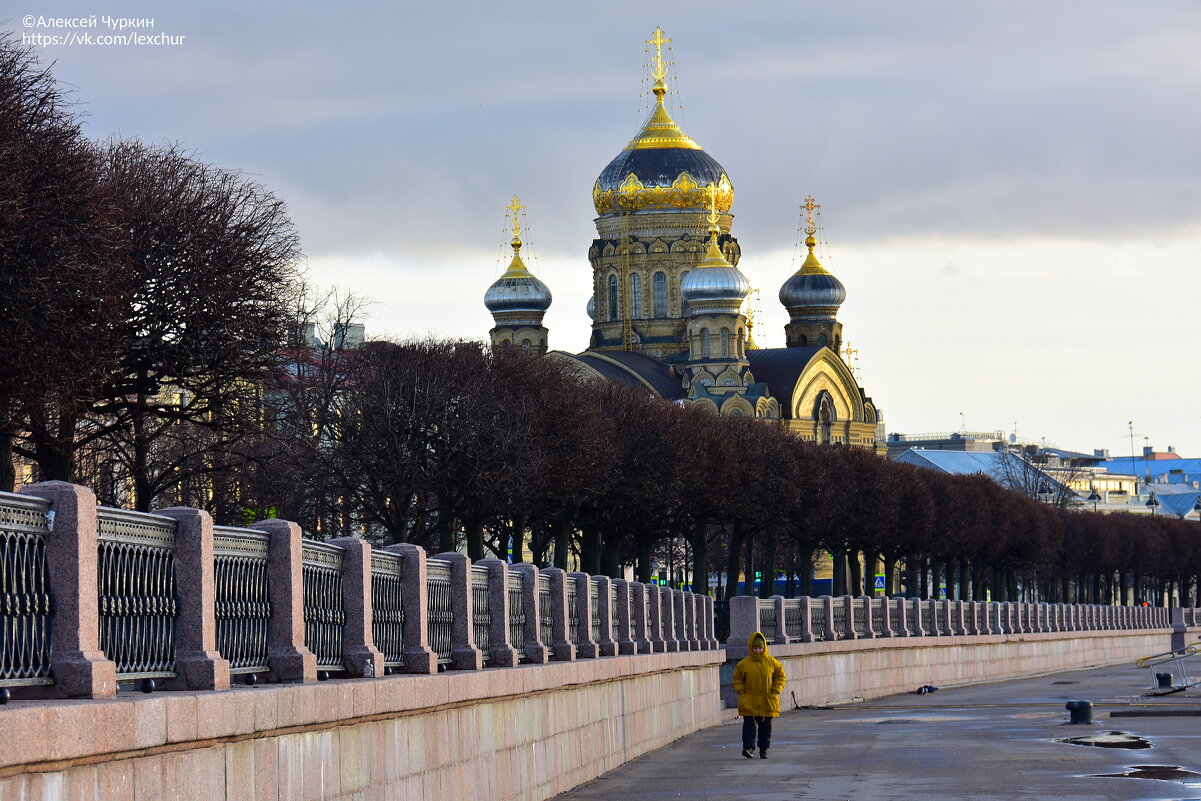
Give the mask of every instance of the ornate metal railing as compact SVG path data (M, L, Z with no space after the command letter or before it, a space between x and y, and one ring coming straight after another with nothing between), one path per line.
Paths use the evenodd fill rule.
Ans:
M451 662L454 616L451 587L451 564L445 560L429 559L427 563L428 638L430 647L438 656L439 663L446 664Z
M884 598L871 598L870 603L872 618L872 630L875 635L880 636L884 636L890 633L885 627L885 604L889 602Z
M772 600L760 600L759 607L760 632L764 635L766 642L770 644L776 642L777 622L777 616L775 602Z
M853 599L853 606L854 628L855 632L859 637L863 637L868 633L867 608L867 603L868 599L860 597Z
M491 659L489 652L491 647L491 626L492 618L489 592L488 571L486 566L472 565L470 572L470 587L472 595L473 616L472 620L475 646L482 651L484 664L490 663Z
M306 647L316 655L318 668L325 670L343 670L342 640L346 617L343 605L342 574L343 550L337 546L305 540L302 547L303 609Z
M836 638L845 636L846 630L846 608L843 598L835 598L833 606L833 618L831 626Z
M507 579L507 589L509 605L509 617L508 622L510 641L511 646L516 650L519 660L523 661L527 659L525 651L525 628L526 618L523 574L519 572L509 572Z
M268 546L270 537L262 532L245 529L214 527L215 617L217 650L230 663L231 673L249 673L267 670L270 623L272 611L269 592Z
M821 598L810 599L810 624L815 641L825 641L827 638L827 619L826 608Z
M114 662L119 679L173 677L175 665L175 639L177 606L174 575L175 521L168 518L102 507L97 510L99 633L100 650Z
M49 532L47 514L50 504L45 500L0 492L0 603L4 612L0 622L0 686L51 683L50 672L51 629L53 622L53 606L48 582L45 547L45 539Z
M539 573L538 580L539 606L539 627L542 643L549 647L553 642L553 619L551 599L550 577ZM550 653L553 659L553 648Z
M786 599L784 604L785 618L785 633L790 639L803 637L803 623L802 606L801 601L794 599Z
M403 603L402 570L404 557L399 554L383 551L373 550L371 556L372 617L372 630L374 642L383 655L385 671L405 666L403 631L405 616Z
M579 614L577 600L576 582L569 577L567 581L568 636L569 641L576 646L581 642L580 631L581 620Z
M590 590L591 608L591 630L592 634L591 639L593 643L599 643L601 639L601 617L599 587L599 582L596 578L589 581Z

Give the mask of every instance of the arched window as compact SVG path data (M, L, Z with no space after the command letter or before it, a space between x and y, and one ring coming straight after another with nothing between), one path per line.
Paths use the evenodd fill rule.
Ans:
M683 299L683 296L681 292L681 312L682 316L688 316L689 312L689 305L687 301ZM680 285L682 288L685 279L689 273L685 270L680 277Z
M524 339L522 342L522 349L523 353L528 354L530 350L531 344L530 339Z
M729 334L728 329L723 328L720 332L721 354L722 357L729 357Z
M641 287L640 276L637 274L631 274L630 279L631 306L630 319L640 319L642 315L641 312Z
M608 298L609 320L611 321L619 319L618 314L618 296L617 277L611 274L608 280Z
M667 296L666 277L663 272L656 272L653 278L653 313L655 318L665 318L667 315Z
M707 328L701 330L702 350L702 358L708 358L711 354L709 330Z

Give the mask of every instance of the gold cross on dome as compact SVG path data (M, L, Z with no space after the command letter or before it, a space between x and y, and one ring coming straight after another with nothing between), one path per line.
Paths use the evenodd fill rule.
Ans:
M661 28L657 26L654 31L652 38L646 41L646 44L655 46L655 55L652 70L653 75L656 80L662 80L666 77L667 68L662 56L662 49L664 45L669 44L672 40L664 36L664 33Z
M520 231L520 219L519 212L526 207L520 203L518 195L514 194L511 202L506 208L512 213L513 234L515 238L519 237Z
M816 234L816 226L814 216L815 210L820 209L820 205L816 203L812 195L809 195L802 207L807 211L807 219L806 234L811 235Z

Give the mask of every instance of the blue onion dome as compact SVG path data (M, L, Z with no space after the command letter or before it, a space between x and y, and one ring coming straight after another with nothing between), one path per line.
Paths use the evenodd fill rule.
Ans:
M662 79L657 79L653 87L656 103L643 127L630 143L602 171L593 187L593 199L596 212L600 215L646 210L705 209L709 202L708 185L717 187L718 211L729 212L734 198L733 187L723 167L680 129L666 110L664 99L667 89Z
M587 314L590 319L595 320L596 316L596 309L595 294L589 298L586 309Z
M681 297L690 304L692 313L702 313L720 311L736 313L751 290L749 282L743 274L726 260L717 244L717 228L710 228L711 236L706 254L697 266L681 281Z
M821 265L814 253L816 241L811 233L804 241L809 250L807 256L800 269L783 284L779 293L780 302L792 313L810 312L826 310L833 314L845 300L846 294L844 285Z
M515 236L512 241L514 256L506 272L491 285L486 292L484 302L491 313L527 311L545 312L552 301L552 295L547 286L529 271L520 257L521 240Z

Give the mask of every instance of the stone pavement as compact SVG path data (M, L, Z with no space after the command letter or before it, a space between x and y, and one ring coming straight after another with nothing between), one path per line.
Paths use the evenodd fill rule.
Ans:
M1201 801L1201 685L1175 694L1148 696L1154 680L1150 670L1128 665L989 684L940 689L927 695L907 694L823 709L790 710L777 719L768 761L740 757L741 720L734 720L684 738L557 797L562 801L597 801L673 799L860 801L987 801L1005 799ZM1151 745L1140 749L1086 746L1060 742L1066 738L1097 735L1114 731L1141 737ZM1069 725L1065 702L1077 699L1094 702L1093 725ZM1201 656L1184 662L1194 681L1201 680ZM1119 775L1156 765L1137 779ZM1166 664L1157 671L1175 670Z

